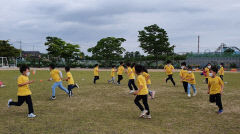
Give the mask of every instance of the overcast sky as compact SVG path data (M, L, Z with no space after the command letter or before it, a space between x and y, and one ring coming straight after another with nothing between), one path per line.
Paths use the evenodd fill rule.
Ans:
M24 50L39 50L42 52L46 52L44 45L46 36L57 36L68 42L79 44L83 52L87 53L87 48L95 46L98 40L107 36L122 37L128 40L122 44L127 51L132 51L141 50L137 41L138 31L149 25L156 24L167 31L170 43L176 46L175 52L197 52L197 35L200 35L200 52L207 50L213 51L223 42L231 46L236 46L240 47L240 0L0 0L0 39L9 39L13 43L15 47L19 48L19 43L15 42L20 40L24 43L22 45Z

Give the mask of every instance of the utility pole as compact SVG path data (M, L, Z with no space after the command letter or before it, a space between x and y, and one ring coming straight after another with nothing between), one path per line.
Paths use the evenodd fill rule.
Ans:
M20 45L20 58L22 58L22 41L21 40L19 41Z
M200 41L200 36L198 34L198 55L199 53Z

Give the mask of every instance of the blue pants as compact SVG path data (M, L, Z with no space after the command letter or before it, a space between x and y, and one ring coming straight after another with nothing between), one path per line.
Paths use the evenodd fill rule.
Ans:
M196 93L196 89L194 84L192 84L188 83L188 91L187 89L188 94L190 94L190 90L191 86L194 92L195 93Z
M52 87L52 96L55 96L55 91L56 87L58 87L64 91L68 94L69 94L69 91L62 85L62 81L58 82L55 82Z

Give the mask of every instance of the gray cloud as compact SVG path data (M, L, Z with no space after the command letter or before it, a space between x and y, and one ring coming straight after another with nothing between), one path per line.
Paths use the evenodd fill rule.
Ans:
M70 42L79 44L85 53L88 48L94 46L99 39L110 36L123 37L128 40L122 45L129 51L134 51L139 44L137 40L138 31L143 29L146 25L157 24L168 32L170 43L176 45L175 52L182 52L197 51L197 35L201 35L201 51L208 49L213 50L222 42L232 45L239 45L239 36L240 20L237 13L240 11L240 2L237 0L213 0L209 1L205 0L171 0L167 1L159 0L151 0L147 1L139 0L124 0L120 1L106 0L33 0L20 0L12 1L2 0L0 5L5 5L0 10L0 37L3 39L9 39L13 42L17 40L21 40L27 43L23 43L23 49L28 50L33 50L31 43L38 47L40 51L45 52L44 42L46 36L56 36ZM16 47L20 46L16 43L13 43ZM141 50L139 47L137 50Z

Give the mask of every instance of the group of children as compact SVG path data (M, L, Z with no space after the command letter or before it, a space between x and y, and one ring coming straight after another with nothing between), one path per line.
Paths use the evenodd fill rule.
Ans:
M219 107L218 114L221 114L223 111L221 96L223 92L224 85L223 81L224 69L224 65L222 62L219 69L215 65L213 68L209 62L206 67L204 69L202 74L205 76L205 81L207 85L208 83L208 89L209 99L210 103L217 103L215 104ZM191 97L190 90L191 86L193 90L193 96L196 96L197 92L195 85L196 85L196 82L194 74L192 70L192 67L190 66L187 67L185 62L182 62L181 65L180 77L183 84L184 90L187 94L188 97ZM219 73L219 76L216 75Z
M155 91L152 91L149 89L151 84L150 74L148 72L146 68L140 65L135 66L135 63L129 64L131 63L126 63L126 70L123 62L120 62L120 64L117 70L115 65L112 66L111 73L110 72L111 79L107 82L119 85L120 85L121 81L122 79L123 81L123 76L124 72L125 72L128 78L128 86L130 90L129 93L132 94L136 95L136 97L134 101L141 111L140 117L149 118L147 119L151 118L151 117L148 104L148 94L150 95L151 99L153 99L155 95ZM100 65L96 64L93 70L94 77L93 82L95 85L97 80L99 79L99 66ZM116 83L115 81L115 72L117 72L118 79ZM145 109L143 107L139 102L141 100L143 100L143 102ZM136 79L137 84L136 86L135 81ZM137 79L136 77L137 74Z
M18 88L17 97L18 95L18 100L19 101L15 102L11 99L8 100L8 107L15 106L21 106L25 101L28 105L28 109L29 111L28 113L28 117L32 118L37 116L34 113L33 105L31 97L32 92L31 91L29 85L35 82L33 80L29 80L30 70L29 66L23 65L20 67L20 71L21 75L20 75L17 80ZM60 70L56 69L54 64L52 64L49 66L50 74L51 78L47 80L52 81L53 79L54 83L52 87L52 95L50 98L51 100L55 100L56 99L55 92L56 87L58 87L67 93L71 98L72 94L73 96L72 89L76 87L78 88L80 87L76 84L74 84L74 80L70 71L70 67L65 67L66 74L66 78L64 79ZM68 89L65 88L62 84L62 80L64 80L68 82Z
M155 92L150 90L151 81L150 76L146 68L140 65L138 65L127 63L126 64L127 69L125 70L123 62L120 62L120 65L116 71L115 66L112 66L111 73L111 79L107 81L109 83L111 82L120 86L120 83L123 78L123 73L125 72L129 78L128 85L130 91L129 93L136 95L134 102L141 111L140 117L146 118L150 119L151 117L148 102L148 96L149 94L153 100ZM210 63L209 63L202 73L205 75L205 80L208 85L209 102L216 104L219 108L218 114L222 114L223 110L221 98L221 94L223 93L224 83L223 84L224 67L223 69L224 64L221 64L219 72L218 67L212 67ZM12 99L8 99L8 107L15 106L21 106L25 101L28 105L28 117L35 117L31 95L31 91L29 87L30 84L34 83L34 81L29 79L30 72L30 68L24 64L20 68L21 75L17 78L18 90L17 94L18 98L17 102L12 101ZM64 79L60 70L56 69L54 64L51 64L49 67L51 77L49 81L53 80L54 82L52 89L52 94L51 99L54 100L56 99L55 92L56 87L58 87L68 94L70 98L73 95L72 90L74 88L79 87L74 81L73 77L70 71L70 67L65 67L66 74L66 78ZM191 66L186 66L186 62L182 62L181 64L180 79L183 84L184 90L188 97L191 97L190 89L192 86L193 92L193 96L197 96L197 91L195 86L196 82L194 74ZM164 68L168 77L165 81L171 80L174 86L176 85L173 76L173 72L174 68L171 64L171 61L167 61L167 66L166 64ZM100 65L96 64L93 72L94 76L93 83L96 84L96 82L99 78L99 66ZM68 82L68 89L65 88L62 83L63 80ZM117 82L115 83L115 72L117 72L118 78ZM140 100L142 100L144 107L140 104ZM221 77L217 76L218 71L220 76ZM138 85L134 84L136 79L137 84Z

